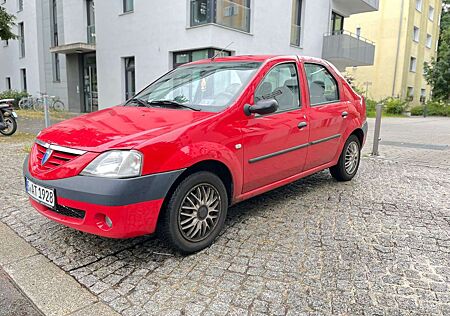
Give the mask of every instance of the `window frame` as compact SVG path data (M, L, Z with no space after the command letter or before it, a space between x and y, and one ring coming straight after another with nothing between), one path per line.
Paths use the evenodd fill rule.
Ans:
M429 5L428 15L428 19L431 21L434 21L435 12L435 8L433 6Z
M413 41L417 43L420 41L420 28L414 25L413 28Z
M310 62L304 62L303 65L306 83L307 84L308 92L309 104L310 108L314 108L316 107L332 105L341 102L341 85L340 81L336 79L336 77L333 73L326 65L318 63ZM311 98L309 82L307 78L307 73L305 65L314 65L322 67L329 73L335 82L337 87L337 92L338 96L337 100L326 102L315 104L313 105L311 102Z
M17 0L17 9L18 7L17 11L18 10L17 12L22 12L24 8L24 0Z
M410 59L409 71L415 73L417 72L417 58L413 56L411 56Z
M23 20L22 22L17 23L19 32L18 36L19 44L19 58L25 58L26 54L25 43L25 28Z
M20 72L21 86L22 91L26 92L28 91L27 74L26 68L20 68Z
M221 54L217 57L221 57L228 56L226 57L232 56L232 52L227 50L219 49L221 48L210 47L206 47L204 48L195 49L180 51L176 51L172 52L172 69L175 69L181 66L194 61L192 58L194 52L208 50L208 57L206 58L211 58L215 56L215 51L222 51L222 53L227 53L230 55L225 55ZM184 63L177 63L176 60L176 56L180 54L188 54L188 61Z
M129 56L127 57L123 57L124 67L124 85L125 99L126 101L133 97L137 93L136 90L136 60L135 56ZM128 91L131 86L129 85L134 85L134 91L131 96L129 93L133 91ZM132 82L129 82L129 76L128 76L131 71L133 75L133 77ZM131 61L132 58L133 62L133 66L132 68L128 65L128 61Z
M5 76L5 86L6 84L5 88L7 89L4 89L8 91L12 90L11 77L7 76L6 78Z
M425 48L431 49L433 44L433 40L432 35L427 33L426 42L425 46L427 47Z
M415 8L418 12L422 12L423 8L423 0L416 0Z
M345 17L342 15L334 11L332 11L331 20L331 34L341 34L344 30ZM338 18L342 21L341 26L339 30L336 29L336 24L338 20L337 18Z
M256 104L255 100L255 96L256 92L267 77L273 69L274 70L276 67L281 66L287 64L291 64L295 66L295 68L297 76L297 80L299 92L299 103L298 107L295 107L281 111L277 111L273 113L262 115L256 114L255 116L256 118L261 117L265 117L273 115L285 113L300 110L303 108L302 97L302 89L300 83L300 75L298 62L294 61L285 61L276 64L272 66L271 67L264 75L261 79L256 87L253 91L253 104Z
M131 9L127 7L128 1L130 0L122 0L122 12L123 14L130 13L134 12L134 0L131 0Z

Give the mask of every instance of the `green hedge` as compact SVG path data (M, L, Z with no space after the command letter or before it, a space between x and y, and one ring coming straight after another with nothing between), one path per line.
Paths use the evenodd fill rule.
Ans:
M450 104L446 104L442 102L439 102L431 101L427 103L425 104L427 105L416 106L411 109L411 115L418 116L423 116L425 108L426 108L426 115L431 116L441 116L450 117Z
M14 90L8 90L0 93L0 99L14 99L14 107L17 108L18 108L18 104L21 99L25 97L28 97L29 95L28 93L23 91L21 92Z

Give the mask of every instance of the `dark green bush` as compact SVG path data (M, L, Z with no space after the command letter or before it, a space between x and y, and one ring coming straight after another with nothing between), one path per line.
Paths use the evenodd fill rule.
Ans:
M413 107L411 110L411 114L416 116L420 116L424 115L424 111L427 116L450 116L450 105L442 102L430 101L424 105Z
M422 105L418 106L416 106L411 108L411 115L414 116L422 116L424 112L424 106Z
M15 108L18 108L18 104L21 99L25 97L28 97L29 95L28 93L23 91L21 92L14 90L7 90L0 93L0 99L13 99L15 100L14 103L13 102Z
M389 98L385 100L384 105L384 109L387 114L393 114L400 115L404 113L406 109L408 103L405 101L400 100L400 99Z

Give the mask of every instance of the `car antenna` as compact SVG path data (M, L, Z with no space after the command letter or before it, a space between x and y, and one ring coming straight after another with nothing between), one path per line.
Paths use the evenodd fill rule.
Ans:
M215 54L211 59L211 61L213 61L225 50L233 44L234 44L234 42L230 42L227 46Z

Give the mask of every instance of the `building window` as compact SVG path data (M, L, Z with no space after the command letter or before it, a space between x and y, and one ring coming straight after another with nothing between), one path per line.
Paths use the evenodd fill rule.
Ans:
M53 80L56 82L60 82L61 78L60 77L60 61L59 54L53 54Z
M211 23L217 24L246 32L250 32L250 0L236 0L232 1L226 0L190 0L190 26L196 26Z
M18 11L23 11L23 5L24 1L22 0L18 0Z
M331 30L332 34L341 34L344 28L344 18L343 16L336 13L337 12L332 12L331 25Z
M357 27L356 30L356 35L358 39L361 37L361 27Z
M21 79L21 85L22 91L27 91L27 80L26 69L22 68L24 69L20 69Z
M24 27L24 23L22 22L18 24L18 31L19 49L19 56L20 58L24 58L25 56L25 40Z
M429 5L429 9L428 16L429 20L433 21L434 19L434 7L430 6Z
M426 101L426 89L421 89L420 101L421 103L425 103Z
M184 64L191 62L200 60L215 57L213 56L220 57L231 56L231 52L212 48L206 48L206 49L186 51L176 52L173 53L173 68L176 68Z
M87 0L87 40L88 44L94 44L96 43L95 22L95 5L94 0Z
M135 95L136 90L135 77L135 58L133 57L126 57L128 58L124 58L125 70L125 96L126 100L130 99L131 98Z
M421 13L422 9L422 0L416 0L416 10L420 11Z
M51 4L52 6L51 16L52 34L52 43L53 47L59 46L58 45L58 32L57 13L57 0L52 0Z
M9 41L7 40L3 40L3 47L8 47L9 45Z
M432 46L432 35L428 34L427 35L426 46L427 48L431 48Z
M135 11L134 10L134 0L123 0L123 11L124 13L129 12Z
M420 31L418 27L414 26L413 35L413 39L415 42L419 42L420 35Z
M414 87L407 87L407 100L409 101L413 101L414 97Z
M11 90L12 88L11 83L11 79L10 77L6 77L6 84L5 86L6 90Z
M290 44L294 46L301 46L301 34L302 12L302 0L293 0L293 8L291 26L291 35Z
M416 72L417 66L417 59L415 57L411 57L410 62L410 71L412 72Z

